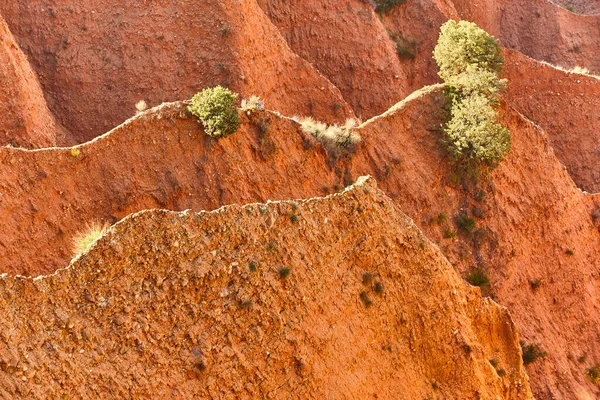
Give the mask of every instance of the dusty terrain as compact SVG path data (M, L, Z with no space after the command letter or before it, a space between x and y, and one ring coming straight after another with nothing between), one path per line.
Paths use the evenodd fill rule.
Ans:
M588 399L600 397L600 388L586 377L586 369L600 363L600 193L599 78L567 71L539 61L600 72L597 54L600 34L594 1L554 4L547 0L520 1L413 0L379 16L367 2L207 1L190 8L179 2L134 4L36 0L0 3L0 142L11 147L0 148L0 271L5 330L0 334L0 390L4 397L54 397L75 392L85 397L114 396L309 397L398 398L495 398ZM501 122L512 131L512 151L492 174L475 185L461 185L440 143L445 103L441 85L421 87L439 82L431 54L441 25L449 18L470 19L499 38L506 58L504 77L510 81L501 106ZM261 95L270 111L243 115L240 130L224 140L209 139L183 102L199 89L223 83L244 96ZM356 116L366 121L356 130L363 139L353 152L337 159L301 130L292 115L310 115L330 123ZM85 255L73 260L72 238L92 221L120 222ZM323 199L218 208L224 205L316 197L339 191L363 174L375 177L364 185ZM538 344L547 354L524 367L517 341ZM480 290L460 281L478 269L491 281ZM454 218L462 214L475 218L475 231L463 233ZM383 294L361 283L365 271L383 283ZM143 99L151 107L172 101L134 116L135 103ZM284 265L293 272L284 279L277 274ZM249 273L249 262L257 263L258 271Z
M7 397L43 398L75 395L96 398L160 396L174 398L206 397L219 398L334 397L341 393L350 398L449 398L531 398L519 352L516 332L507 311L463 282L440 252L371 180L325 199L226 207L211 213L147 211L125 218L88 252L69 267L41 279L1 278L2 307L14 310L4 319L0 345L1 393ZM23 345L23 340L35 333L36 345ZM289 268L289 276L281 277L281 268ZM289 218L292 213L300 218L295 223ZM495 360L500 375L488 360Z

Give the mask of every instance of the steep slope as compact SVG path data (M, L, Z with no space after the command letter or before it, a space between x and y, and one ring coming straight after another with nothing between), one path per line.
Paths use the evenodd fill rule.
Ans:
M479 295L476 290L463 283L436 246L429 242L409 219L370 181L361 180L359 185L325 199L225 207L211 213L145 211L122 220L70 267L36 279L0 277L0 304L4 310L0 346L0 392L5 397L24 396L34 398L73 396L100 398L124 397L215 398L322 398L332 396L355 398L462 398L532 399L520 355L517 335L506 309ZM282 267L288 268L289 275L282 278ZM289 219L291 213L298 216L297 223Z
M340 0L327 2L311 1L258 0L259 4L282 33L290 47L299 55L311 63L338 87L357 115L362 118L368 118L381 113L413 91L408 76L413 67L410 58L399 59L388 33L368 3L360 0Z
M491 34L499 38L502 45L507 48L515 49L535 59L570 68L577 66L583 66L596 73L600 73L600 60L597 56L600 50L600 19L600 15L588 16L575 14L554 4L548 0L508 0L500 2L493 0L483 0L475 2L468 0L451 0L460 18L474 22Z
M190 208L197 210L219 208L222 204L318 195L324 186L333 187L343 183L328 166L322 149L305 150L311 141L298 132L296 123L269 114L257 115L254 124L244 117L240 131L228 138L217 141L206 136L196 118L187 115L184 103L171 103L148 111L131 119L108 134L86 144L70 149L48 149L33 151L6 148L0 150L0 213L4 228L0 234L1 261L0 270L28 275L47 273L67 265L72 255L72 238L94 220L113 222L133 212L155 207L183 210Z
M562 7L567 9L572 12L579 14L592 15L600 13L600 1L596 0L550 0L554 3Z
M4 20L0 14L0 145L9 145L28 148L35 148L53 146L60 144L68 144L66 133L55 121L47 106L38 81L27 60L16 43Z
M111 0L98 3L69 0L58 3L53 0L1 2L0 9L21 45L27 52L39 76L51 109L60 121L76 135L77 142L83 142L108 131L135 113L135 104L142 99L152 106L168 101L188 98L201 89L219 84L228 86L244 95L261 95L273 107L289 115L298 114L314 115L323 120L341 120L353 114L336 88L306 62L291 52L284 40L259 7L253 3L239 0L227 2L214 0L199 2L192 7L185 1L140 3Z
M597 77L563 71L546 64L537 62L515 51L505 51L506 64L504 75L509 81L508 89L504 97L508 103L544 129L548 133L551 145L560 161L564 164L577 185L588 192L600 192L600 112L600 81Z
M586 379L585 370L600 359L600 338L596 327L600 322L599 293L600 259L600 232L591 215L598 207L593 197L578 190L564 168L556 158L545 132L508 108L503 109L503 123L512 130L513 147L511 152L489 179L470 194L452 182L456 179L439 143L444 98L440 87L433 87L415 94L382 116L365 123L360 130L363 142L353 161L352 173L357 175L372 171L379 178L381 186L424 231L428 236L438 243L455 267L466 276L478 268L488 273L491 284L486 291L509 309L521 334L528 343L539 343L549 354L528 367L534 394L540 399L559 398L567 399L593 397L597 389ZM466 214L476 219L476 229L471 233L462 233L453 219L458 214ZM447 230L460 232L456 238L445 238ZM585 363L578 363L576 359L585 353L587 357Z

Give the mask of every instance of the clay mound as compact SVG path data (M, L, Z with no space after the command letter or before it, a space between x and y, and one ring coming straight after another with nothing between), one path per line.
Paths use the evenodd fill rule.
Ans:
M72 132L80 143L104 133L121 123L135 113L135 104L142 99L152 106L168 101L189 98L201 89L222 84L247 96L261 95L271 107L289 115L304 114L330 121L340 121L353 115L337 89L306 62L291 52L278 31L255 3L240 0L232 2L202 1L192 7L185 1L150 3L111 1L96 6L74 0L51 4L45 0L2 2L0 9L21 45L27 52L39 76L51 109L60 121Z
M575 14L546 0L508 0L500 2L496 0L485 0L474 2L470 0L451 0L460 19L472 21L499 39L502 45L507 48L515 49L535 59L548 62L568 68L579 66L585 67L595 73L600 73L600 60L597 56L600 51L600 43L597 38L600 37L600 15L588 16Z
M360 129L363 142L353 161L352 171L355 176L368 171L378 177L380 185L444 252L457 270L466 276L477 268L485 270L491 282L486 292L508 307L520 333L527 343L539 343L548 355L527 366L535 398L589 398L595 396L597 389L586 377L585 371L600 360L600 338L596 327L600 324L599 292L600 260L600 231L591 214L600 207L599 197L582 194L555 155L545 132L509 108L502 108L502 122L511 129L513 144L511 152L489 178L489 182L480 186L483 191L466 192L453 181L453 171L439 143L444 99L441 85L418 92L382 116L366 122ZM476 220L476 229L471 233L463 233L453 219L460 214L467 214ZM447 229L459 235L453 238L445 238ZM586 357L582 364L576 360L584 353Z
M504 96L505 100L528 118L541 126L548 133L551 144L557 156L566 167L576 184L581 188L589 192L600 192L600 119L600 79L592 76L569 72L555 68L547 64L537 62L515 51L505 51L506 64L503 76L509 80L508 90Z
M38 279L5 277L0 278L2 308L14 310L3 317L0 347L0 389L4 397L44 398L76 395L87 398L130 397L208 398L277 397L325 398L333 393L353 398L425 398L430 397L532 399L522 363L517 334L506 309L479 295L477 291L462 282L436 246L429 242L409 219L370 181L362 182L341 194L322 199L226 207L212 213L145 211L124 219L68 268ZM490 362L493 358L504 372L499 374ZM286 268L290 275L282 277L281 268Z
M410 59L400 60L386 30L369 4L359 0L341 0L330 2L320 2L269 0L257 0L274 24L280 29L288 44L296 53L311 63L340 89L344 97L351 105L358 116L362 118L369 118L385 111L393 104L414 91L407 77L413 66Z
M567 9L572 12L579 14L592 15L600 13L600 1L596 0L550 0L554 3L562 7Z
M73 254L72 238L94 220L113 222L133 212L156 207L183 210L190 208L197 210L217 208L224 204L320 195L325 187L332 189L342 184L343 179L329 168L323 150L319 147L305 151L315 143L300 133L295 122L266 113L256 114L253 122L242 116L242 126L236 134L218 141L205 135L195 117L189 117L184 103L171 103L151 110L134 118L94 141L69 149L62 148L27 151L16 149L0 149L0 171L1 215L4 228L0 234L0 271L31 275L49 273L68 264Z
M0 145L10 145L15 147L34 148L54 146L67 144L66 133L55 121L47 106L39 84L26 58L16 43L4 20L0 14Z

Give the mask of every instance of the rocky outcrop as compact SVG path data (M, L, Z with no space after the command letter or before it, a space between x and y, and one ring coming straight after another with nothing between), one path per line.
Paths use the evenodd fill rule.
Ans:
M35 279L3 276L0 280L0 308L11 311L3 314L0 336L0 392L5 397L41 398L71 396L102 398L123 397L284 397L321 398L333 394L356 398L424 398L428 397L522 399L532 398L521 360L518 337L507 311L463 282L440 252L371 180L361 180L354 186L329 198L227 207L208 213L145 211L125 218L67 268Z

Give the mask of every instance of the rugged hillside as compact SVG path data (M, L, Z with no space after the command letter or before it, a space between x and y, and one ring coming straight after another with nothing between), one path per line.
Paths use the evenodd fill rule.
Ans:
M152 106L165 102L188 98L203 88L223 84L245 95L259 95L268 100L273 107L289 115L305 114L332 121L353 115L337 88L289 49L278 31L254 2L239 1L225 2L215 0L199 2L190 8L185 1L149 3L140 8L139 4L112 0L96 4L78 1L35 0L2 2L0 10L22 47L28 55L45 91L51 109L57 117L74 135L78 142L89 140L113 128L135 113L135 104L142 99Z
M2 396L41 398L79 395L94 398L162 396L179 398L200 397L288 397L319 398L342 393L349 398L425 398L430 397L532 399L520 357L517 334L506 309L485 298L463 282L440 252L372 181L362 181L359 185L325 199L226 207L210 213L147 211L126 218L69 267L38 279L1 277L2 308L13 310L3 315L0 345ZM298 215L297 223L289 215Z
M600 193L600 119L600 79L594 76L568 72L535 61L515 51L505 51L506 63L504 75L510 82L505 97L506 101L527 117L543 128L548 133L551 145L560 161L564 164L578 187L593 193Z
M466 276L479 269L489 276L490 285L483 290L509 308L519 330L527 343L539 343L549 354L528 367L534 393L537 398L587 398L594 395L597 389L586 378L585 371L600 359L598 329L600 314L598 294L600 271L600 233L592 215L598 208L597 197L585 195L577 188L555 155L544 131L511 109L503 108L503 123L511 129L513 145L509 155L487 181L466 190L455 182L457 178L439 143L444 98L438 86L417 93L382 116L366 122L360 129L363 143L353 160L352 172L356 175L370 172L379 178L381 186L445 253L457 269ZM476 227L467 233L453 218L462 214L474 219ZM447 239L446 231L458 236ZM584 363L576 360L585 353Z
M0 203L4 229L0 233L1 271L30 275L49 273L68 264L73 255L72 238L94 220L113 222L133 212L156 207L183 210L190 208L197 210L217 208L224 204L317 195L323 193L323 187L341 187L343 180L328 168L324 151L320 148L304 151L312 143L299 132L295 122L269 114L257 115L254 124L244 118L240 131L226 139L217 141L206 136L196 118L188 116L183 102L164 105L133 118L104 136L75 148L56 148L33 151L0 147Z
M600 72L600 59L596 56L600 50L600 43L597 39L600 35L600 15L591 16L579 15L558 6L547 0L508 0L500 2L496 0L483 0L475 2L468 0L451 0L460 18L474 22L491 34L499 38L502 45L507 48L515 49L535 59L570 68L577 66L584 66L596 73Z
M69 142L65 132L55 121L47 106L40 86L36 76L31 69L26 58L15 41L4 20L0 17L0 145L9 145L30 148L45 147L68 144Z
M550 0L554 3L567 9L572 12L579 14L592 15L600 13L600 1L596 0Z

